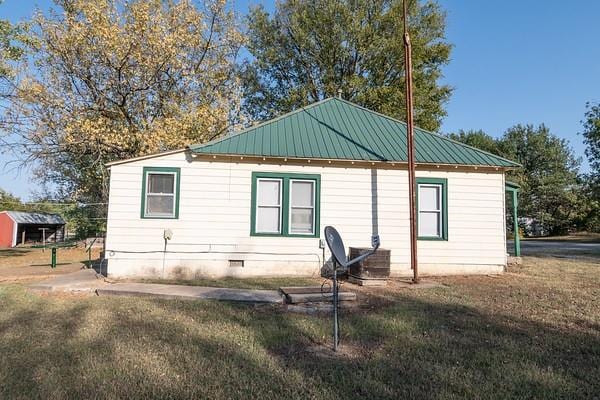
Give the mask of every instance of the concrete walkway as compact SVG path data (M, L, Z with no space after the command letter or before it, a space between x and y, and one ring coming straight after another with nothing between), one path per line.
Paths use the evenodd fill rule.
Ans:
M28 286L31 289L45 291L92 291L101 286L106 285L106 283L101 275L99 275L92 269L82 269L78 271L58 276L38 282L32 284Z
M114 283L100 287L95 291L101 296L126 296L145 297L147 296L170 299L198 300L205 299L255 303L283 303L283 298L279 292L275 290L253 290L222 288L193 286L160 284L130 283Z
M277 290L250 290L179 285L136 283L110 283L104 280L104 277L98 274L92 269L83 269L76 272L59 276L29 285L29 289L44 291L60 291L73 292L90 291L102 296L117 296L154 297L172 299L196 300L207 299L253 303L283 303L283 296Z

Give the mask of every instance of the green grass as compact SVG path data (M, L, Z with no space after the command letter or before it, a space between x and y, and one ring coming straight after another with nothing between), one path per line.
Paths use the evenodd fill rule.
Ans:
M600 391L600 260L586 262L547 258L525 258L524 264L499 277L456 277L439 279L449 286L425 290L401 290L393 286L383 289L361 289L361 308L341 311L343 350L336 356L330 350L330 316L287 313L279 306L249 306L206 301L199 302L117 297L35 295L17 285L0 285L0 398L42 398L46 399L95 398L320 399L441 399L474 398L496 399L519 398L559 399L594 398Z

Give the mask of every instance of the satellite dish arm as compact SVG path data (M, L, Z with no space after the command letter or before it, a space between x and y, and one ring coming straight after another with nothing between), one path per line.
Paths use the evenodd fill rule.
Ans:
M342 265L343 268L347 268L351 265L361 261L372 255L376 252L380 245L380 240L379 235L376 235L372 236L372 244L373 248L370 250L351 260L348 260L345 265Z

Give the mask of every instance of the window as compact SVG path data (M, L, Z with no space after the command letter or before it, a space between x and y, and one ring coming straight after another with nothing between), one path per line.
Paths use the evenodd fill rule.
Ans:
M319 237L319 213L320 175L298 174L252 173L251 236L282 236Z
M282 179L258 179L257 208L256 227L256 231L260 233L281 233L282 186Z
M314 234L314 200L315 190L314 192L315 181L307 180L291 180L290 211L290 233L307 234Z
M179 198L180 168L152 167L144 167L143 172L142 202L141 211L141 218L155 218L174 219L178 218Z
M418 238L424 240L447 240L447 180L435 178L417 178L417 201L418 219L417 223L418 233Z

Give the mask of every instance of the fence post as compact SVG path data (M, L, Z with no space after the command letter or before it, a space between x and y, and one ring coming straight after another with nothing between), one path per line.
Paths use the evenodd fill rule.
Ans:
M54 246L51 250L51 268L56 268L57 248L55 247Z

